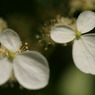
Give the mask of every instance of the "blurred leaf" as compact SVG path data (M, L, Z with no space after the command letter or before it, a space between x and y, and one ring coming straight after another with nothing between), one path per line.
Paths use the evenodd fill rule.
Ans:
M63 74L61 81L60 79L60 84L59 89L60 95L93 95L93 76L88 74L83 73L80 71L75 67L71 67L66 71L68 72L65 72L64 76Z

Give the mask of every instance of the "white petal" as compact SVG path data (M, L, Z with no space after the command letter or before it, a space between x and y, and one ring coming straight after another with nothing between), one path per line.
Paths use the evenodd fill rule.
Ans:
M16 56L14 60L14 68L15 76L20 84L25 88L30 89L39 89L44 87L48 84L49 76L49 70L48 63L45 57L40 54L40 53L33 51L25 51L27 52L23 52L23 53Z
M95 74L95 34L94 33L92 34L87 34L82 36L80 40L75 40L73 46L73 58L76 66L82 71L86 73Z
M66 26L62 25L58 25L56 26L51 30L50 35L52 40L58 43L66 43L71 41L75 38L75 34L73 30L70 28Z
M7 58L4 58L0 59L0 85L1 85L7 82L11 75L12 68L12 64L9 62Z
M0 41L2 45L6 48L11 51L15 51L14 52L18 50L20 47L21 43L20 39L18 35L14 30L10 29L7 29L3 31L0 35Z
M77 27L78 31L82 32L80 33L85 33L90 31L91 30L95 27L95 13L90 11L86 11L82 12L79 16L77 20Z

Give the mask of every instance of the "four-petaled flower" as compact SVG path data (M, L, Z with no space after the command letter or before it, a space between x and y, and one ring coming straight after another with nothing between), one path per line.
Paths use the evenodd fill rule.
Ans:
M52 40L53 40L58 43L66 43L71 41L74 40L73 47L73 58L76 66L82 71L86 73L95 74L95 33L85 34L88 32L92 30L95 26L95 13L90 11L85 11L81 13L78 18L76 23L77 29L75 32L70 28L64 25L58 25L54 27L51 31L50 35Z
M15 78L16 78L20 85L27 89L39 89L44 87L48 84L49 76L49 68L48 63L45 57L39 53L35 51L25 51L21 52L20 49L21 45L21 41L17 33L15 32L11 29L7 29L3 31L0 35L0 41L1 45L0 54L1 52L0 57L1 55L0 62L0 85L1 85L8 81L13 74ZM2 48L3 46L3 50Z

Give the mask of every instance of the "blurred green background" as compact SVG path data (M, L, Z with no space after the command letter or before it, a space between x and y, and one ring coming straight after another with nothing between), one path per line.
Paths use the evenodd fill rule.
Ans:
M32 0L30 1L26 0L20 1L14 0L10 0L4 1L6 0L1 0L0 3L0 17L2 18L7 22L8 26L9 27L15 30L20 36L23 42L28 42L29 44L29 49L34 50L36 50L40 52L48 59L50 68L50 78L48 86L42 89L38 90L31 90L21 89L19 88L19 84L15 83L14 82L15 86L14 87L8 86L9 87L1 86L0 89L0 95L95 95L95 77L94 75L90 75L83 73L76 68L73 62L72 55L72 45L64 46L56 44L55 46L52 45L48 47L48 50L44 50L45 44L46 43L42 43L42 45L40 45L36 36L41 31L41 27L43 27L45 22L46 23L47 23L52 19L56 18L57 15L62 15L60 16L76 18L82 11L86 10L90 10L95 11L95 0Z

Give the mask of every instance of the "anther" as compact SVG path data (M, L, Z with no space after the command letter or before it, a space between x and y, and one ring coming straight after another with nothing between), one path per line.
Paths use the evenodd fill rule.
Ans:
M47 46L45 49L44 47L44 50L48 50Z
M26 43L25 41L25 45L28 45L27 41Z
M26 42L25 41L24 45L22 45L19 51L20 52L28 50L28 43Z

